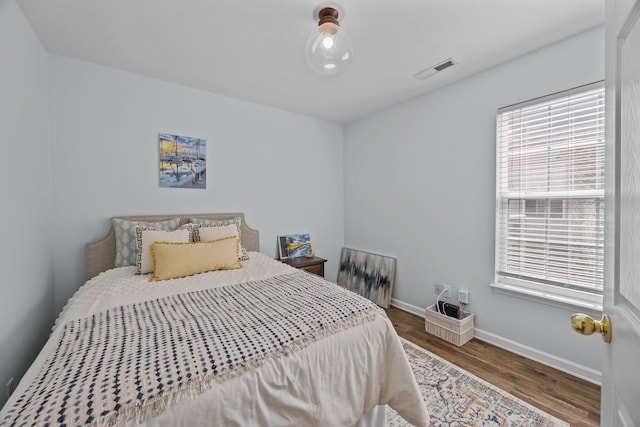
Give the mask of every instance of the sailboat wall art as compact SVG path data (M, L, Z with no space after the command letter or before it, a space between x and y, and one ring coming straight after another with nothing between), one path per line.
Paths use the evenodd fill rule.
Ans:
M206 189L206 140L204 139L163 133L159 133L159 181L160 187L168 187L187 188Z

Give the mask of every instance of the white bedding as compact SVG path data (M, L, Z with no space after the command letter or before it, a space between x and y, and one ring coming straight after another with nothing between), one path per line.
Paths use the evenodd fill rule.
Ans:
M417 426L428 426L427 411L399 340L389 320L382 314L371 322L345 330L313 343L301 350L284 357L271 359L259 367L220 383L214 381L208 390L200 394L184 398L144 424L151 426L297 426L353 426L361 416L380 404L388 404L408 421ZM82 318L109 308L174 294L267 278L290 272L292 268L256 252L250 252L250 261L245 261L243 269L206 273L187 278L150 283L147 276L134 275L135 267L125 267L109 270L90 280L75 293L56 321L51 337L32 366L23 378L15 392L0 413L0 422L7 411L33 380L57 341L64 324L71 320ZM136 425L136 419L131 419L120 425Z

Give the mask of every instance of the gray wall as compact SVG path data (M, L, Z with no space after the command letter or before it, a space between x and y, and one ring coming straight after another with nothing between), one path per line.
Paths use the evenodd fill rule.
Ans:
M277 234L310 232L314 250L329 261L326 267L327 276L334 279L337 272L337 260L344 236L343 211L343 126L204 92L52 54L49 63L50 104L54 171L54 271L57 310L84 281L84 244L107 231L110 216L139 214L243 211L246 215L247 224L260 230L261 251L275 257ZM158 131L203 138L207 140L207 190L160 188L158 182Z
M494 276L495 158L495 125L497 108L599 80L604 78L604 28L596 28L483 72L461 81L349 124L345 130L345 246L396 256L398 260L394 298L421 308L435 302L434 283L444 283L471 291L469 311L475 312L477 328L540 351L599 370L601 340L582 337L570 331L569 316L574 310L554 307L496 293L489 286Z
M51 175L52 171L47 94L47 54L14 0L0 0L0 121L2 152L2 165L0 169L1 206L0 235L0 355L0 407L6 400L5 385L12 376L18 381L35 356L48 335L54 317L51 244L50 238L52 199Z

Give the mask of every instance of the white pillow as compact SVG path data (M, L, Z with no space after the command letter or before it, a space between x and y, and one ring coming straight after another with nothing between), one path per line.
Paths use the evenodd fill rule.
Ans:
M231 224L235 224L237 228L240 241L241 258L239 260L244 261L250 260L249 259L248 253L242 244L242 238L241 229L242 217L235 217L230 219L222 220L213 220L191 217L190 222L193 228L196 228L200 226L205 226L209 227L216 226L223 226Z
M209 226L203 225L196 228L196 235L195 239L202 242L216 240L227 237L236 237L239 241L240 237L237 228L235 224L228 224L230 225L216 226Z
M182 226L192 232L192 242L200 242L216 240L227 237L237 237L239 242L241 240L240 223L240 219L238 218L231 223L227 224L220 224L188 223ZM245 248L241 244L240 249L240 261L246 261L250 259Z
M135 230L136 232L136 261L137 273L144 274L152 272L152 259L149 246L155 242L178 242L189 243L191 239L191 232L187 229L180 229L173 231L163 231L145 227L137 226Z

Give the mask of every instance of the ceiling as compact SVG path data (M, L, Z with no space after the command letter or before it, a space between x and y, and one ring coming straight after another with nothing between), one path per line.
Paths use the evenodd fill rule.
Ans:
M303 53L306 38L317 24L312 14L321 1L301 0L108 0L17 0L44 46L51 52L230 97L339 123L346 123L603 23L605 0L344 0L339 3L344 12L339 21L354 43L354 61L344 73L333 77L318 76L307 68ZM453 57L457 65L423 81L413 78L414 73Z

